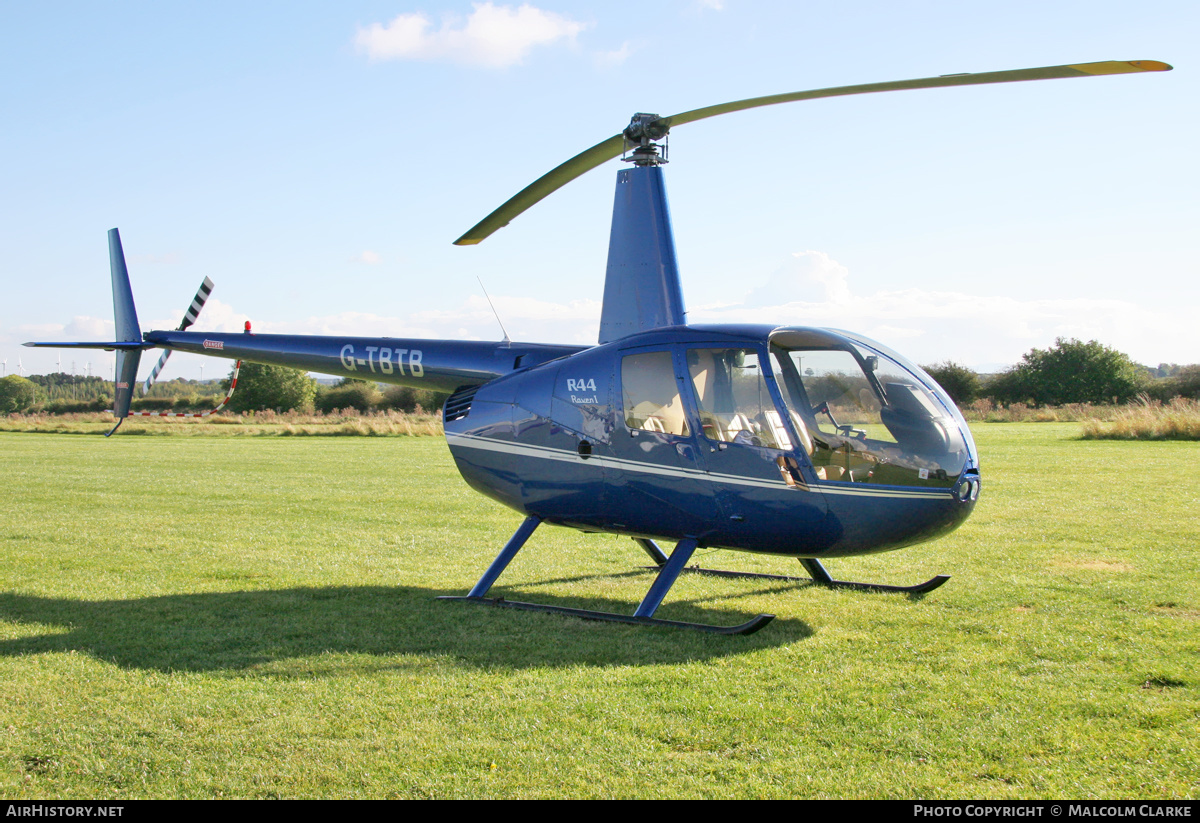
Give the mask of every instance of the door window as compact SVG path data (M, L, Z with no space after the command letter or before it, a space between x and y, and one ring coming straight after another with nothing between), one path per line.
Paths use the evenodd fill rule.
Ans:
M676 435L689 436L689 429L673 366L671 351L657 351L624 356L622 360L622 392L625 423L630 430L652 431Z
M687 350L688 371L697 405L702 433L709 440L726 443L739 443L778 449L791 449L791 440L768 391L756 350L743 348L697 348Z

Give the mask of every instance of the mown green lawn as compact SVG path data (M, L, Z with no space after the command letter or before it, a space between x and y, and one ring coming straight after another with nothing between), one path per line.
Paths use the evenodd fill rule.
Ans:
M1200 793L1199 443L1077 441L1078 424L984 424L974 427L984 458L985 493L973 518L950 538L910 550L827 564L841 578L911 583L945 571L954 579L924 599L684 575L658 613L664 618L735 624L763 611L779 617L756 636L734 638L606 624L435 601L435 595L465 593L521 519L466 488L439 438L88 437L0 432L0 795L12 798L261 797L1197 797ZM542 528L492 591L515 598L631 612L650 582L643 553L627 539ZM795 562L722 552L699 558L705 565L792 573Z

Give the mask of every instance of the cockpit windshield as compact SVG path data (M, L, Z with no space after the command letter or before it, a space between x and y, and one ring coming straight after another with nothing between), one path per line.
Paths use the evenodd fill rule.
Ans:
M776 331L771 338L770 361L791 420L820 480L914 486L952 487L966 466L972 453L951 402L897 361L860 340L853 340L822 329Z

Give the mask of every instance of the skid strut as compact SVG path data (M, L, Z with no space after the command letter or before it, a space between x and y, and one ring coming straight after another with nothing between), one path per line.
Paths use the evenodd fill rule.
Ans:
M698 564L681 570L692 573L733 578L743 578L777 580L792 582L810 582L832 588L842 588L866 591L923 594L938 588L950 579L950 575L937 575L925 582L909 586L903 586L835 580L819 560L811 558L800 558L801 563L809 574L810 578L792 576L702 568ZM661 569L666 560L666 556L652 539L634 538L635 542L645 550Z
M691 629L711 633L730 635L754 633L771 621L775 615L760 614L745 623L735 626L724 626L657 619L653 615L697 548L697 540L690 538L681 541L669 557L652 541L638 539L639 544L648 552L658 565L658 575L633 615L563 607L507 600L503 598L486 598L486 594L541 522L539 517L529 516L523 522L467 596L441 596L436 599L476 603L516 609L560 614L590 620Z

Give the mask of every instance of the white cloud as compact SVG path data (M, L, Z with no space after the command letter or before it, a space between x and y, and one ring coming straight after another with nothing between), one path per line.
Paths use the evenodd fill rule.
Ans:
M1142 362L1188 359L1182 352L1194 350L1195 337L1183 307L1144 307L1130 301L1112 298L1026 299L959 292L911 289L859 295L852 292L848 269L822 252L807 251L794 254L792 259L773 273L764 285L751 290L742 304L725 303L691 307L687 315L690 323L743 322L804 325L839 328L859 332L894 347L919 363L951 359L979 368L1016 363L1029 348L1050 346L1057 337L1095 339ZM812 301L788 300L791 295L816 292L824 298Z
M105 342L113 339L115 326L113 321L86 316L76 316L68 323L23 324L14 328L14 334L8 336L14 339L20 337L24 340L45 341L94 341Z
M107 377L111 369L113 354L97 350L80 350L37 348L22 348L25 341L81 342L88 341L110 342L114 336L114 321L87 316L75 316L67 323L22 324L0 334L0 359L7 359L6 374L17 374L19 361L26 375L62 371L71 372L73 362L76 373L84 374L90 362L92 375Z
M593 57L595 65L600 68L613 68L624 63L633 51L633 47L630 41L625 41L620 48L610 51L606 51L596 52Z
M381 256L376 252L369 250L365 250L359 254L352 257L350 262L357 262L372 265L378 264L381 260Z
M110 339L115 335L115 325L113 321L84 316L74 316L63 330L69 339L103 341Z
M987 371L1015 363L1032 347L1046 348L1059 336L1096 340L1127 353L1137 361L1155 364L1164 360L1186 362L1195 348L1195 333L1185 307L1144 307L1122 298L1057 298L1019 297L917 289L854 293L852 273L822 251L796 252L741 301L735 293L720 303L690 306L689 323L750 323L804 325L848 329L878 340L922 364L950 359ZM280 323L264 317L254 326L258 332L277 333L499 340L503 334L484 295L476 293L445 309L425 309L397 317L351 311ZM526 296L493 295L492 301L509 335L516 341L589 345L596 343L602 304L596 299L557 303ZM211 299L197 326L238 332L245 317ZM797 295L812 295L811 299L794 300Z
M987 372L1017 362L1028 349L1049 347L1058 336L1098 340L1152 366L1161 361L1189 362L1196 350L1196 336L1187 306L1143 306L1122 298L1046 298L914 289L855 293L851 271L823 252L807 251L792 255L740 301L735 293L718 303L692 306L687 316L690 323L751 323L803 325L849 329L885 343L918 362L927 363L950 359ZM257 319L254 330L265 333L492 340L503 337L494 314L483 294L475 294L446 309L423 309L410 314L390 316L359 312L342 312L299 320ZM510 336L516 341L589 345L596 343L601 307L598 299L558 303L525 296L493 295L492 300ZM111 340L112 322L80 315L67 324L25 325L0 335L0 348L15 364L17 343L27 340ZM247 317L211 297L194 330L240 332ZM183 312L177 309L151 327L174 328ZM33 371L51 370L57 353L46 354ZM37 357L31 350L25 350L27 371Z
M483 295L472 295L456 307L442 310L427 309L405 316L389 316L349 311L329 315L313 316L301 321L264 321L255 323L255 331L266 333L445 339L500 340L503 335L492 310ZM600 301L582 300L561 304L531 298L494 295L493 302L510 336L522 342L564 343L584 345L594 344L599 333Z
M374 23L358 30L355 40L357 47L373 59L444 60L462 64L501 68L521 63L533 48L564 40L570 42L589 25L525 4L516 8L485 3L473 4L473 12L463 21L459 18L448 18L435 31L428 16L421 12L400 14L387 24Z
M336 335L378 337L437 337L436 329L416 324L409 318L386 316L363 312L345 311L333 315L313 316L301 321L291 321L264 323L261 330L267 333L318 335Z
M747 296L743 304L751 307L778 304L780 295L789 295L798 292L811 293L813 284L821 288L827 301L831 303L845 303L851 298L848 284L849 272L845 266L831 259L827 254L816 250L792 253L792 259L775 271L764 285L753 290Z
M195 324L189 331L207 331L233 333L244 331L244 324L249 319L248 315L237 312L229 305L215 298L210 296ZM174 319L161 320L150 328L159 329L175 329L186 312L185 308L176 310L174 314Z

